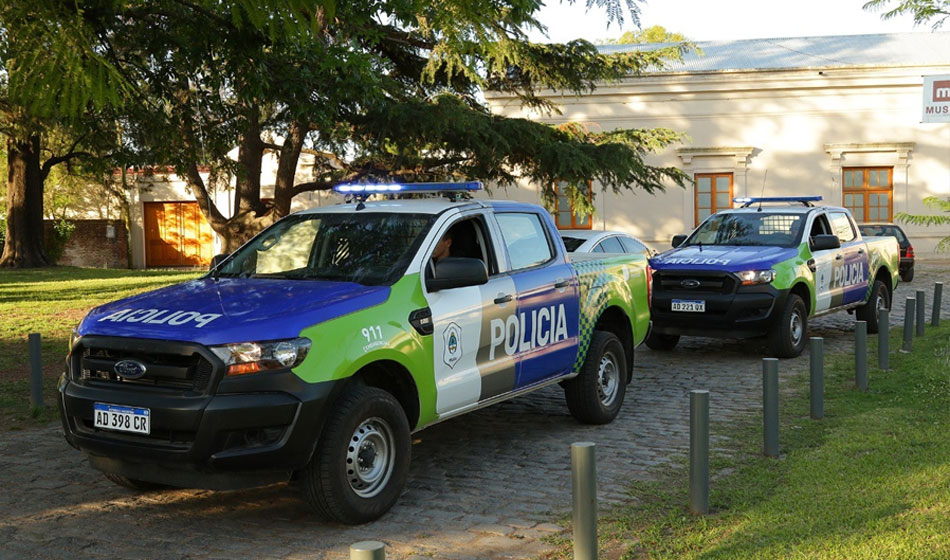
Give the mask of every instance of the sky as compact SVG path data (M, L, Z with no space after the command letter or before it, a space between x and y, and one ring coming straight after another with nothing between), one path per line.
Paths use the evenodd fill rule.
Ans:
M681 33L692 41L861 34L874 33L930 32L929 25L915 27L911 17L903 17L881 22L879 12L869 12L861 9L866 0L650 0L640 3L642 28L660 25L671 31ZM548 0L539 14L540 22L548 27L548 38L535 32L529 36L536 42L564 42L580 37L596 43L608 38L616 38L625 30L635 30L626 13L624 27L620 29L615 22L608 29L606 12L595 7L585 10L586 0L576 0L573 5L557 0Z

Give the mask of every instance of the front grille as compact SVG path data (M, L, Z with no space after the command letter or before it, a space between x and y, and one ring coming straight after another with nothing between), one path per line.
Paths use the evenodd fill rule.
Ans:
M149 341L145 344L115 342L122 339L100 339L96 337L88 337L95 340L81 339L81 352L74 352L73 378L82 383L136 386L179 391L206 392L213 383L215 366L193 346L161 341ZM117 375L114 364L123 360L135 360L145 366L145 374L136 380Z
M728 273L699 271L695 272L685 271L655 271L653 279L653 287L656 292L674 292L682 294L697 293L729 294L734 292L737 284L736 278Z

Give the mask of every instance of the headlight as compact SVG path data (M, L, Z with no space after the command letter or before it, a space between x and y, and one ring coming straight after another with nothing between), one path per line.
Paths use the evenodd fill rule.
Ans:
M259 342L247 342L218 346L209 348L228 366L226 375L239 375L262 371L296 367L303 361L311 346L311 341L305 337L295 339Z
M775 277L775 270L750 270L736 273L743 285L767 284L772 282Z

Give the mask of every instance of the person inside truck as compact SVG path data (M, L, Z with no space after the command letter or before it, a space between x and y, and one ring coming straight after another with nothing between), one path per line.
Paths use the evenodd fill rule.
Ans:
M431 278L435 277L435 264L442 259L451 255L452 247L454 236L454 227L448 230L442 237L437 244L427 265L426 270L426 277Z

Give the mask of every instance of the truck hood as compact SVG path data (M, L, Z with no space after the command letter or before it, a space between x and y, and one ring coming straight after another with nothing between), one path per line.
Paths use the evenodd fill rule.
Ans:
M207 345L252 341L272 340L297 337L303 328L382 303L389 297L389 286L364 286L357 283L297 280L221 278L217 282L210 278L202 278L109 303L94 309L85 317L79 328L79 334L145 338L194 342Z
M678 270L713 270L733 272L768 269L777 263L796 257L799 253L798 247L792 248L756 246L689 246L671 250L650 259L650 265L655 270L673 269Z

